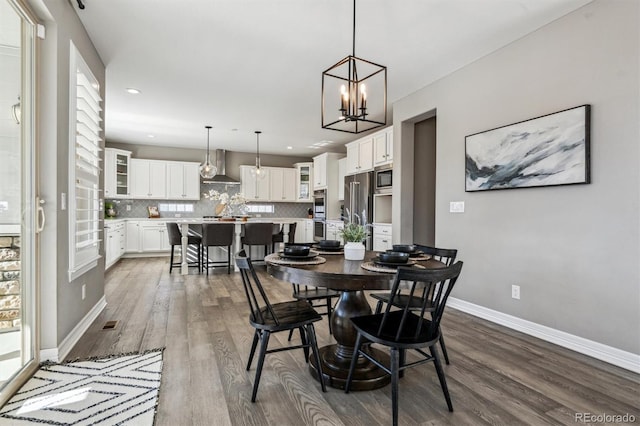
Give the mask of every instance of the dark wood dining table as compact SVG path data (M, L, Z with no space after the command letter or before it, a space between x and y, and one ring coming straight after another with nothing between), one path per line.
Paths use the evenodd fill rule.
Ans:
M267 272L275 278L296 284L328 288L342 292L330 320L333 334L337 343L320 348L320 355L322 371L326 384L335 388L344 389L352 358L357 334L350 321L351 317L371 314L372 310L367 300L365 290L389 290L395 273L368 271L361 267L362 263L375 257L379 253L367 250L364 261L345 260L343 254L322 254L327 262L317 265L275 264L267 261ZM351 386L351 390L369 390L382 387L390 382L390 376L362 356L356 368ZM418 262L418 264L428 268L435 268L445 266L441 263L432 259ZM318 370L315 360L311 356L310 363L311 374L319 380ZM367 350L376 352L376 358L389 359L380 351L369 346Z

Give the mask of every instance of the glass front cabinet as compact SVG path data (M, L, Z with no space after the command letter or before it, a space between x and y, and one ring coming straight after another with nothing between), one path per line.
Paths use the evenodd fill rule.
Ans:
M297 187L296 200L299 202L312 202L313 198L313 192L312 188L313 180L313 162L307 162L305 163L296 163L295 165L297 173Z

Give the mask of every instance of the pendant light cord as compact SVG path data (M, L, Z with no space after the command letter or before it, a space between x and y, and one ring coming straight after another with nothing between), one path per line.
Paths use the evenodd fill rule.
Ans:
M257 139L257 149L256 164L256 168L260 168L261 164L260 166L259 146L259 136L261 133L261 131L255 131Z
M355 48L356 28L356 0L353 0L353 30L352 49L352 56L355 57Z
M207 152L206 163L209 164L210 162L210 142L209 144L210 132L211 126L206 126L207 130Z

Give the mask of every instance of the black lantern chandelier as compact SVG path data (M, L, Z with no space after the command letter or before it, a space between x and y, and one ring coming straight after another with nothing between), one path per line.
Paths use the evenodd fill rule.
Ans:
M387 112L387 71L386 67L357 57L355 55L356 7L356 0L353 0L353 35L352 54L346 57L322 73L322 128L352 133L359 133L386 125Z

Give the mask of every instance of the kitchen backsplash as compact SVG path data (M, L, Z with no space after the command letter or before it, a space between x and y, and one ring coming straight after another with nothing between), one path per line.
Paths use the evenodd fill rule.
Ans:
M110 200L108 199L104 201L114 203L118 218L144 218L148 217L148 206L160 206L161 203L173 211L166 211L160 210L160 217L178 217L176 214L180 215L179 217L193 217L212 216L218 201L203 199L196 201L151 200ZM262 217L308 218L308 209L312 207L312 203L287 203L259 202L247 204L254 204L265 205L274 207L274 212L249 213L251 217L258 214ZM227 191L231 197L235 192L231 191ZM130 210L127 210L127 206L130 206Z

